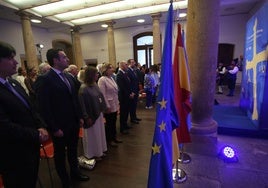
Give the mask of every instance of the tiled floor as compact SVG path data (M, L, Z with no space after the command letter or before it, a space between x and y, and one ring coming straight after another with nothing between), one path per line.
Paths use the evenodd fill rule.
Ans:
M179 184L174 183L174 188L264 188L268 188L268 139L248 138L238 137L223 135L218 135L217 138L205 137L192 137L192 143L185 144L184 148L191 158L191 162L187 164L179 164L179 168L185 171L187 175L187 180ZM84 173L90 176L90 181L78 183L74 183L74 187L89 188L146 188L151 150L152 139L154 127L155 109L148 110L144 109L144 103L139 103L138 115L143 120L137 125L133 125L129 135L120 135L124 142L117 148L108 148L108 153L107 157L97 163L93 171L83 170ZM226 163L222 160L218 158L218 154L221 148L226 145L230 145L235 149L238 159L238 163ZM42 160L40 167L40 179L44 187L50 187L47 165L45 160ZM54 167L52 158L50 164L52 168L53 179L55 188L60 188L59 180ZM228 103L228 100L235 100L236 95L232 99L224 95L215 97L221 104ZM82 153L80 146L79 153Z

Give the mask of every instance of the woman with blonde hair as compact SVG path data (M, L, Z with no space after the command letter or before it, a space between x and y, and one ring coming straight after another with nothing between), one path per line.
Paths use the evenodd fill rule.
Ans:
M113 147L117 147L117 143L121 143L122 141L116 138L116 126L117 114L119 109L118 90L117 84L113 78L114 69L110 63L106 63L102 65L102 69L101 70L102 76L99 78L98 83L100 89L104 96L107 107L106 111L104 111L104 116L106 120L106 138L109 145Z
M84 71L84 81L79 90L79 99L82 110L84 121L83 145L84 153L85 157L89 158L95 158L99 161L107 150L104 122L103 119L103 113L106 109L106 105L104 97L97 84L95 83L98 78L97 69L91 66L87 66Z

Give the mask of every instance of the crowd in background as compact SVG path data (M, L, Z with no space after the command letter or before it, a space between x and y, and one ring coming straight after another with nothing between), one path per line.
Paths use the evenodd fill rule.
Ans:
M38 169L39 164L37 160L31 161L31 157L38 158L39 154L39 145L51 138L53 142L55 167L63 187L70 187L72 179L80 181L86 181L90 178L80 172L77 157L78 137L79 129L83 127L83 154L86 158L91 159L102 160L107 154L108 147L116 147L123 142L118 135L118 129L121 134L127 135L134 124L138 124L142 119L138 117L137 112L138 101L140 97L146 96L145 109L152 109L155 103L159 82L159 66L155 65L148 67L142 66L133 59L118 62L118 67L114 67L109 63L103 63L96 66L85 66L78 70L77 66L73 64L69 65L69 60L64 51L60 49L49 49L47 52L47 62L40 64L38 68L32 67L26 69L19 67L17 71L15 70L18 63L14 58L16 54L15 48L6 43L0 42L0 89L3 90L0 99L1 146L5 148L12 148L16 145L24 145L30 148L27 151L30 158L24 159L18 163L15 170L14 164L1 165L0 168L5 187L17 187L20 181L20 186L27 187L35 187ZM14 98L19 98L24 104L15 105L11 108L7 108L8 101L15 100L7 96L11 93L15 93ZM1 158L1 163L8 160L11 154L7 154ZM35 149L33 151L33 146L29 147L31 141L30 138L34 139ZM65 160L66 156L69 164L69 173L66 167ZM3 140L13 138L12 142L3 143ZM23 169L25 175L19 176L22 172L16 168ZM29 119L30 123L25 126L25 119ZM17 116L23 116L21 121L16 119ZM29 163L34 169L27 170ZM119 126L117 131L117 117L119 117ZM6 87L7 83L11 83L11 87ZM30 109L31 114L24 113ZM14 75L18 72L17 76Z
M80 172L77 153L79 130L83 128L83 155L88 159L102 160L107 154L107 150L111 147L116 147L124 141L119 138L119 132L124 135L128 135L130 130L134 124L138 124L142 119L138 117L137 108L140 97L145 97L145 109L150 110L154 107L160 82L160 65L154 65L150 67L142 66L133 59L118 62L118 68L109 63L103 63L95 66L87 65L78 70L77 65L69 64L69 60L64 51L60 49L48 49L47 54L47 62L40 64L38 68L32 67L25 69L21 67L17 68L18 63L15 59L16 51L12 46L0 41L0 141L0 145L6 152L0 156L0 175L1 173L5 187L35 187L38 172L40 145L49 139L53 141L55 167L63 188L70 187L72 180L86 181L90 178ZM229 91L228 96L233 96L238 72L243 68L243 58L233 60L227 67L220 63L217 68L217 78L218 94L223 94L222 85L227 84ZM19 161L14 158L15 154L12 148L20 148L25 157L21 157ZM66 157L69 165L67 169L65 162ZM117 129L117 121L119 117L119 126Z

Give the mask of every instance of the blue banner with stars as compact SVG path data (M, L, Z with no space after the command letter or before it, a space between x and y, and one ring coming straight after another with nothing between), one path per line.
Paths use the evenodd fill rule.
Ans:
M162 62L161 62L160 85L157 101L156 112L156 118L154 134L152 146L152 150L150 164L148 182L148 188L173 188L172 167L172 131L178 124L178 117L174 102L173 91L172 55L172 47L173 25L173 6L171 2L168 12L167 22L166 26Z

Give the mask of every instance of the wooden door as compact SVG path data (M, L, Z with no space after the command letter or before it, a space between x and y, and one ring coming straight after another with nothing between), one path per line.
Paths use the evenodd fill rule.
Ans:
M234 50L234 44L220 43L218 46L218 61L217 63L221 62L226 66L230 65L231 61L233 60Z

